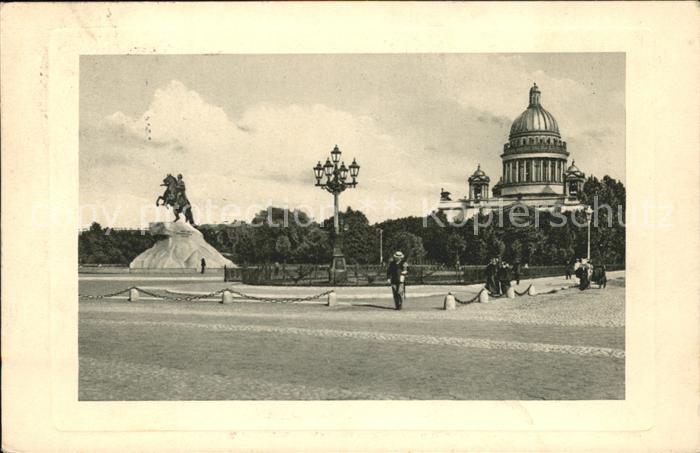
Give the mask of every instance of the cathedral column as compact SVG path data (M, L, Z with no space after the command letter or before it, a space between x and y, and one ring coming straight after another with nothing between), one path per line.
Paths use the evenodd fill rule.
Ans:
M538 179L539 177L539 181L543 181L544 179L544 159L540 159L539 174Z
M524 162L524 182L528 182L530 181L530 177L529 164L530 160L529 159L525 159Z
M564 181L564 180L566 165L565 166L566 162L565 161L561 161L561 179L563 183Z
M563 162L560 160L558 160L558 172L559 182L563 182Z
M556 163L554 159L551 159L550 162L550 181L552 182L556 182Z
M558 160L556 160L556 182L560 182L560 161Z
M555 182L555 173L556 175L555 168L555 161L552 159L550 159L549 162L550 182Z

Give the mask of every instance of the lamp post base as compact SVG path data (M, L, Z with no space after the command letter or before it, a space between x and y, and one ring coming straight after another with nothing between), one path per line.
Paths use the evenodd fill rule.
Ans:
M347 270L345 258L342 252L336 252L333 256L331 267L329 271L330 282L333 284L344 284L347 280Z

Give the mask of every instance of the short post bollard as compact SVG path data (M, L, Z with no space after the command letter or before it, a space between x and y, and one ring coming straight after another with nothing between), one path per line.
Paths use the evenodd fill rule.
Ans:
M228 290L224 290L222 293L222 298L220 303L223 304L229 304L233 303L233 294Z
M139 293L137 289L135 288L131 288L129 291L129 295L128 300L131 302L138 302L139 300Z
M507 298L512 299L516 298L515 297L515 291L513 287L511 286L509 286L506 292Z
M448 292L444 299L444 310L455 310L456 308L456 300L454 296L451 292Z
M487 303L489 302L489 298L488 291L484 288L479 294L479 302L482 303Z
M534 286L535 285L530 285L530 287L528 289L528 295L533 296L537 295L537 292Z
M327 306L329 306L329 307L337 305L337 296L335 291L330 291L327 298Z

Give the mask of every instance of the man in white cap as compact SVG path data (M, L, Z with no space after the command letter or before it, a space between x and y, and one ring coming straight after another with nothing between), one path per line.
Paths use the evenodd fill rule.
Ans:
M387 271L387 277L388 281L391 285L396 310L401 310L403 301L405 297L405 278L407 274L407 263L402 252L400 251L396 251L393 256L389 264Z

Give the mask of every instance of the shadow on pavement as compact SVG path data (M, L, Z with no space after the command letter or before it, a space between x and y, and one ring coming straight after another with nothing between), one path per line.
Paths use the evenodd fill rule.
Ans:
M386 306L371 304L353 304L353 306L364 307L381 309L394 310L395 308L396 307L390 306Z

